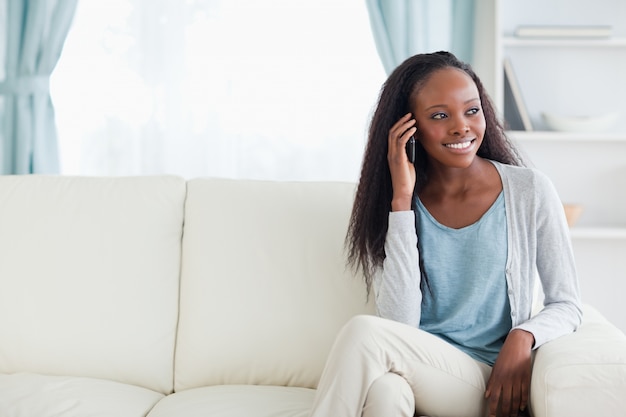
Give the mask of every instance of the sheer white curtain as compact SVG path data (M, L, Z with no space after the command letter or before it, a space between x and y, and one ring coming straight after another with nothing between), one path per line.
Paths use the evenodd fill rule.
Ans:
M365 141L367 124L385 74L376 52L369 25L366 7L362 0L109 0L80 2L61 58L51 81L51 91L57 114L62 174L128 175L166 173L187 177L212 176L235 178L300 180L357 180Z

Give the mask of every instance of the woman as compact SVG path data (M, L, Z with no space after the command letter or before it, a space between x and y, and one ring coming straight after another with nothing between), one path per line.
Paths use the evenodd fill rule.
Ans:
M312 417L385 417L422 415L435 416L516 416L528 406L533 351L546 342L575 330L581 321L579 291L567 226L560 199L546 176L523 166L513 146L506 138L482 84L471 68L446 51L410 57L390 75L382 90L372 122L348 234L349 263L363 271L368 292L373 291L379 317L359 316L352 319L338 335L319 384ZM532 316L535 274L538 273L545 297L543 310ZM416 144L414 163L407 157L407 142L414 136Z

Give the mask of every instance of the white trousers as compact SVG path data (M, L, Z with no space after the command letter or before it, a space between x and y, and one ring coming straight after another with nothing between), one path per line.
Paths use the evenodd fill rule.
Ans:
M311 417L412 417L416 414L432 417L484 417L487 413L487 403L484 398L486 384L491 372L490 366L474 359L462 351L429 333L397 322L373 316L361 315L351 319L340 332L332 348L317 389Z

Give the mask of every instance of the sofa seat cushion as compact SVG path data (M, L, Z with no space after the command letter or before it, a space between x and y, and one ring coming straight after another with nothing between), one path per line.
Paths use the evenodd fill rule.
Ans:
M0 374L0 416L5 417L73 417L78 416L101 417L144 417L164 395L141 387L106 380L75 377L47 376L35 374Z
M289 387L244 385L221 385L191 389L173 394L160 401L147 417L204 417L208 416L217 417L305 417L309 414L315 394L315 390L305 388Z

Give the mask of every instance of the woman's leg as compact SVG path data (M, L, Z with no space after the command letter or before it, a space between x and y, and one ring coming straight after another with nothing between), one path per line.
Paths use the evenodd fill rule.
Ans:
M480 417L485 415L484 390L490 371L489 366L476 361L466 354L431 334L400 323L371 316L357 316L350 320L338 335L319 383L311 417L361 417L370 389L376 380L390 372L403 377L411 388L418 413L431 416Z
M372 384L368 392L362 414L363 417L414 417L415 407L414 397L411 388L405 379L397 374L389 372L378 378Z

